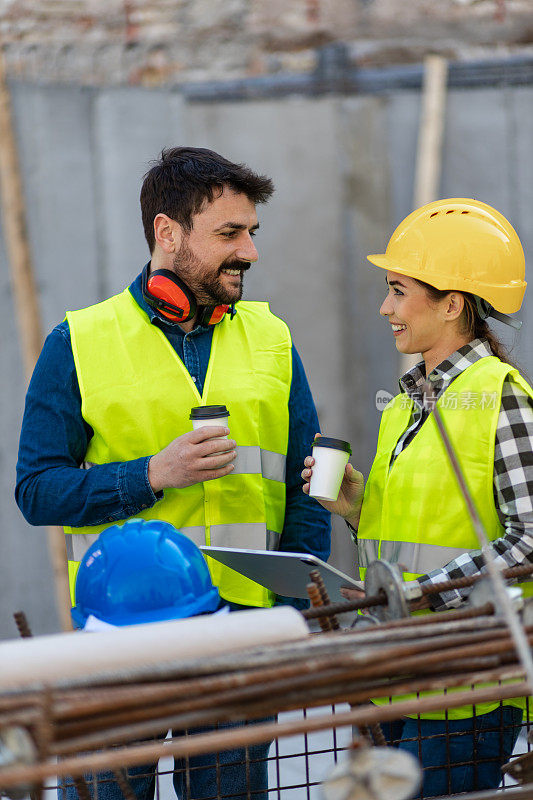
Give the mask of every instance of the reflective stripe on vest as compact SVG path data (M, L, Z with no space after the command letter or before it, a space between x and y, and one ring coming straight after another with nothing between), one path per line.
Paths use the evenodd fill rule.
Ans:
M236 458L233 463L234 465L233 475L238 474L256 473L260 474L267 479L285 483L286 471L286 456L282 454L262 449L257 446L237 446L236 450L237 454ZM82 465L83 469L87 470L96 465L92 462L84 461Z
M394 541L363 540L357 538L357 549L359 566L364 569L372 562L379 558L395 564L400 564L405 572L420 574L427 573L455 559L466 552L464 548L454 548L440 545Z
M257 446L236 446L237 455L234 464L233 475L237 474L256 473L262 474L264 478L284 483L286 470L286 456L282 454L262 449Z
M279 533L265 529L264 525L260 523L243 524L219 525L210 527L210 545L221 547L232 547L245 549L278 550L281 538ZM181 531L199 546L206 544L206 537L205 528L198 526L196 527L182 527Z
M244 524L218 525L210 527L210 544L214 546L231 547L247 549L272 550L279 550L280 534L274 531L268 531L262 523ZM73 533L65 535L68 560L77 562L81 561L87 550L99 537L95 534L80 534ZM179 530L198 546L206 544L206 537L205 526L184 526Z
M240 302L233 320L226 316L214 329L209 362L201 397L184 365L161 330L153 324L127 291L105 302L67 315L81 396L83 417L94 431L84 458L89 465L131 461L159 451L177 437L191 430L190 409L194 406L225 403L230 413L228 428L238 447L235 468L229 476L179 489L165 489L163 499L134 515L143 519L164 519L199 543L213 543L258 549L278 547L285 516L285 476L289 418L288 403L292 374L291 336L287 326L270 312L266 303ZM269 606L273 599L266 589L211 561L211 576L223 599L246 605ZM65 529L70 553L79 555L87 546L79 536L94 537L112 522L100 526Z

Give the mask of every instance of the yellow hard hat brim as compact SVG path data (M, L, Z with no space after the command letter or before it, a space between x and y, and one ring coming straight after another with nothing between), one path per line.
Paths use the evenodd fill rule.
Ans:
M406 267L398 264L386 254L372 254L367 256L367 260L373 264L383 269L417 279L434 287L439 290L462 291L479 296L486 300L496 309L507 314L515 313L520 309L527 284L526 280L516 280L503 286L493 285L482 285L477 281L471 281L465 277L460 279L456 277L452 282L456 285L450 286L450 276L430 274L419 269Z

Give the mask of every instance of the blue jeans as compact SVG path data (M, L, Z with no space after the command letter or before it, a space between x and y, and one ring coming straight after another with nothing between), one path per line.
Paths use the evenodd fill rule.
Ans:
M382 730L389 743L409 752L419 760L423 768L423 782L419 797L424 798L480 790L497 789L502 779L501 766L509 760L520 731L523 711L515 706L506 705L500 707L489 713L462 720L435 720L406 718L392 723L382 723Z
M173 784L179 800L214 800L218 798L231 800L268 800L268 753L271 742L233 750L174 760ZM126 769L129 782L137 800L151 800L154 796L156 764ZM123 794L111 771L85 776L91 796L95 800L124 800ZM58 786L58 800L79 800L77 791L71 779L65 779L64 786ZM225 723L218 726L218 730L242 727L245 723ZM214 727L202 727L190 732L196 734L212 731ZM97 784L96 794L94 788L95 779ZM173 732L178 737L182 732ZM257 720L261 722L270 720Z
M271 741L219 753L196 756L185 759L176 759L174 764L175 768L173 782L177 797L183 800L205 800L219 798L230 800L268 800L268 764L267 759ZM221 723L217 729L242 727L243 723ZM194 733L207 732L214 729L207 728L195 729Z
M87 774L84 778L91 797L95 800L124 800L124 796L112 772L102 772L95 775ZM127 778L133 792L138 800L150 800L154 797L156 764L137 767L125 768ZM71 778L64 778L59 780L58 791L58 800L81 800Z

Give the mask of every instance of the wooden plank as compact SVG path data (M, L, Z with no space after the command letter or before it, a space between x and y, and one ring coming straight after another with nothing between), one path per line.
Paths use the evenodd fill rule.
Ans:
M424 61L424 77L422 90L421 109L413 194L413 209L416 209L438 198L440 185L442 158L442 145L445 115L446 93L448 66L446 59L438 55L428 55ZM400 354L400 375L404 374L421 360L420 354Z
M437 55L427 55L424 64L424 74L417 158L415 174L413 201L413 208L415 209L438 198L440 183L442 156L442 145L445 115L446 89L448 68L446 59Z
M14 134L9 91L6 80L3 56L0 49L0 198L3 226L16 310L26 376L29 380L42 347L43 339L41 318L29 244L26 215L16 143ZM63 532L60 527L51 526L47 529L49 551L54 578L56 602L62 630L73 630L70 618L70 597L68 587L66 549Z

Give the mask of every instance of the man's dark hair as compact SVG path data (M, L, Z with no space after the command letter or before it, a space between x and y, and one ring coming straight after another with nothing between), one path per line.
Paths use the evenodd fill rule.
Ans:
M206 202L212 202L223 190L226 185L236 192L245 194L254 205L267 202L275 189L270 178L255 173L244 164L235 164L213 151L204 148L176 147L163 150L160 157L145 175L140 195L143 226L150 253L154 250L155 242L153 222L157 214L163 213L180 224L189 233L193 226L193 215L199 213Z

